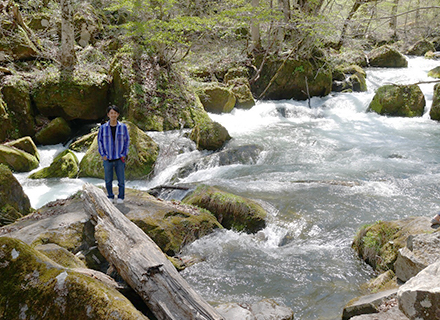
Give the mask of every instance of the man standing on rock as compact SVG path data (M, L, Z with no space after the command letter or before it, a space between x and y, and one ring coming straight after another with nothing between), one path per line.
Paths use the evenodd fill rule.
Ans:
M103 163L105 175L105 184L108 195L108 198L114 201L114 197L112 185L113 179L113 172L115 172L117 177L119 190L118 198L116 203L123 203L125 196L125 168L126 158L128 153L130 140L127 126L117 120L120 114L119 108L116 106L111 106L107 108L107 114L109 121L100 126L98 134L98 150L103 160Z

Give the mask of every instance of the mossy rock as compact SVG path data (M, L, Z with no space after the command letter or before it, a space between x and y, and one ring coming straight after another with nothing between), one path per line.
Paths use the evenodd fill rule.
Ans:
M365 79L367 76L367 75L364 69L361 67L357 65L350 65L345 67L341 70L345 73L343 74L350 74L350 75L358 73L364 77Z
M183 202L203 208L211 212L223 226L228 229L233 229L239 231L245 231L249 233L254 233L262 229L266 226L265 220L267 216L267 212L256 202L250 199L232 194L207 185L201 185L191 194L183 199Z
M98 132L96 131L97 132L92 132L81 137L76 140L69 145L69 149L76 152L86 152L90 147L97 136Z
M36 133L30 95L31 89L30 82L23 80L21 76L12 75L5 77L2 81L1 92L3 96L3 99L7 106L7 109L14 128L16 129L15 138L26 136L32 136Z
M353 249L357 252L357 254L377 271L382 272L389 270L395 272L393 263L397 260L398 250L406 246L406 241L409 236L433 231L429 222L429 218L423 217L412 217L406 219L391 221L379 221L371 225L367 225L362 227L357 234L352 244Z
M208 112L219 114L222 113L228 113L232 111L234 107L236 102L236 98L232 91L229 88L225 87L218 83L212 83L207 86L199 89L198 94L205 110Z
M414 84L415 85L386 85L379 88L378 89L369 106L367 111L373 111L382 115L402 117L419 117L423 115L424 109L426 103L424 95L419 86Z
M369 58L369 62L370 66L375 67L381 67L402 68L408 66L408 62L402 54L396 50L386 45L375 49L370 52L368 56Z
M35 44L29 39L28 35L23 28L17 26L15 23L11 26L7 26L2 23L0 28L4 28L9 29L10 36L6 37L2 37L0 40L0 51L4 52L15 60L29 60L37 58L41 54Z
M79 162L75 154L71 150L67 149L57 155L49 167L44 168L30 175L28 178L33 179L56 178L64 178L62 177L74 178L77 176L79 169Z
M97 320L117 319L121 320L146 319L123 295L116 290L93 278L63 267L53 261L46 256L19 240L6 237L0 237L0 281L2 285L0 289L0 313L4 319L66 319L93 319Z
M254 95L259 99L271 99L276 100L289 99L304 100L314 96L326 96L331 92L332 84L332 74L330 69L324 64L316 64L306 60L299 60L273 55L268 57L262 69L258 80L251 84L251 88ZM260 66L262 62L263 56L259 55L255 57L254 65Z
M9 168L4 165L0 164L0 226L12 223L19 218L26 215L30 213L32 209L30 203L29 199L22 189L22 187L10 170Z
M242 109L248 109L252 108L255 104L255 100L253 96L251 91L250 86L248 79L244 78L235 78L228 81L228 86L230 86L232 92L236 98L235 108Z
M152 171L158 155L159 149L157 144L144 132L131 122L125 120L130 136L130 142L128 155L126 163L126 168L125 175L126 179L143 179L148 178ZM84 156L80 163L80 177L94 177L103 179L104 176L103 162L98 150L97 136Z
M38 159L34 156L22 150L12 147L5 145L0 145L0 164L3 164L7 166L12 170L18 172L28 172L38 167L39 163Z
M440 66L437 67L432 69L428 72L428 76L431 77L440 79Z
M65 119L61 117L57 117L51 121L36 134L35 138L37 142L43 145L51 145L65 142L69 138L71 134L71 129L69 123Z
M42 244L35 247L36 250L42 253L49 258L60 265L66 268L87 268L84 262L72 253L66 249L59 246L59 245L52 243Z
M349 80L352 84L352 88L354 92L366 92L367 90L367 86L365 77L363 74L356 72L356 73L350 76Z
M45 116L50 117L61 117L67 120L79 119L84 120L101 120L106 114L106 109L109 103L108 97L109 85L109 80L108 75L87 70L76 70L73 72L60 72L59 70L49 69L42 77L37 79L33 85L32 97L39 112Z
M230 68L225 75L223 81L226 85L229 85L229 82L232 80L241 78L248 79L249 75L248 69L247 69L243 67L238 67L234 68Z
M13 130L12 120L7 111L7 107L6 104L3 99L1 92L0 93L0 124L1 122L0 131L0 142L4 142L7 138L12 137L18 133L18 128L16 132L14 128Z
M429 51L435 51L435 48L433 43L427 40L422 40L418 41L412 46L408 49L407 53L408 55L423 56Z
M434 87L433 101L432 104L430 111L430 116L432 120L435 120L440 121L440 84L436 84Z
M222 148L230 139L232 139L227 130L220 124L211 120L200 125L195 127L191 132L190 137L196 144L199 150L218 150Z
M40 158L39 153L37 148L31 137L27 136L16 140L10 141L4 144L7 146L13 147L24 151L34 156L39 162Z
M210 212L193 206L175 201L165 201L157 199L146 192L132 189L126 189L126 199L123 206L130 208L125 215L148 235L160 247L162 251L171 256L177 254L181 250L183 246L192 242L208 234L212 233L215 229L222 228L220 224Z

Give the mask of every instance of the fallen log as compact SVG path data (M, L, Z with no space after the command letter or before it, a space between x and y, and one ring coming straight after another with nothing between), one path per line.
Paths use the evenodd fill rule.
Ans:
M139 228L126 217L111 203L102 190L97 187L87 183L84 187L84 204L86 212L91 216L92 221L95 225L95 238L97 242L98 248L103 255L117 270L121 276L140 296L159 320L216 320L225 319L216 312L214 308L201 298L180 275L158 246Z

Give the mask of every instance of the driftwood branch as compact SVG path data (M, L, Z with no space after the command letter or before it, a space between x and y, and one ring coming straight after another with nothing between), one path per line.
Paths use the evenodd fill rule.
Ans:
M172 264L165 256L157 245L139 228L126 217L111 203L102 190L90 184L84 184L84 203L85 209L95 224L95 238L97 242L98 248L103 255L117 270L121 276L139 295L146 303L157 318L161 320L219 320L223 319L214 308L201 298L180 275Z

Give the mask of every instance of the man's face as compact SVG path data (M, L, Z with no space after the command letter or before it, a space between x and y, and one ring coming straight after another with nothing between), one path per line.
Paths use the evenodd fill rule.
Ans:
M108 118L112 121L118 120L117 119L119 115L119 113L118 113L114 110L113 109L109 111L107 115L108 115Z

